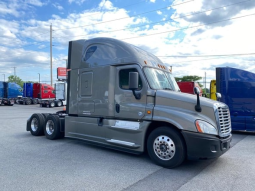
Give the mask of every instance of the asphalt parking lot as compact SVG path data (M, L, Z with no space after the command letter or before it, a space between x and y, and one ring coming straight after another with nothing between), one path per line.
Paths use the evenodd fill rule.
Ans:
M98 190L190 190L254 190L255 186L255 135L251 134L233 134L232 148L218 159L198 161L187 161L180 167L173 169L165 169L152 163L147 154L139 155L140 156L125 153L88 144L82 141L64 138L59 140L52 141L47 139L43 136L39 137L35 137L26 131L26 121L31 114L36 113L53 113L63 108L40 108L39 105L15 105L13 106L0 106L0 190Z

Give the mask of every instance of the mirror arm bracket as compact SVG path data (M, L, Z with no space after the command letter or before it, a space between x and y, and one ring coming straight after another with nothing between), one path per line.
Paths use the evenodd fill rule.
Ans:
M141 93L137 92L133 89L132 91L135 98L139 100L140 98L141 100Z
M199 94L197 94L197 104L195 105L195 109L197 112L201 112L202 110L200 103Z

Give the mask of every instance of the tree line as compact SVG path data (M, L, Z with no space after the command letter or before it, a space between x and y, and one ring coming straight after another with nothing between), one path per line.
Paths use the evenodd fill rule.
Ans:
M23 84L26 83L36 83L32 81L23 81L20 77L12 75L11 74L8 78L8 82L13 82L17 84L23 88Z

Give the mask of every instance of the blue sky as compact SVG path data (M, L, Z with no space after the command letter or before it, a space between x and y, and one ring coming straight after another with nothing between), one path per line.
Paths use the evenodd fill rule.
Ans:
M193 75L203 76L206 71L208 80L215 78L215 66L226 66L239 68L255 72L254 54L239 56L235 56L231 54L242 54L255 53L254 45L255 41L255 29L253 25L255 17L255 0L216 0L212 1L200 0L131 0L127 1L121 0L57 0L53 1L47 0L5 0L0 2L0 80L13 74L16 66L16 74L25 81L38 81L39 73L43 82L50 83L50 24L52 24L53 32L53 78L56 82L56 67L65 67L65 61L67 57L68 41L98 37L108 37L120 39L140 47L160 57L162 61L172 66L174 76ZM203 57L206 55L229 55L225 57Z

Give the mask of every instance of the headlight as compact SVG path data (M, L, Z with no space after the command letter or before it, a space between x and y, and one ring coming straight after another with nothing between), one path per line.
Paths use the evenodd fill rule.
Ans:
M195 125L196 123L196 127L198 131L198 132L203 133L218 135L217 129L215 127L208 123L204 121L200 120L196 120Z

